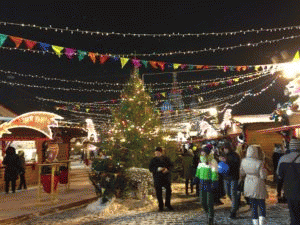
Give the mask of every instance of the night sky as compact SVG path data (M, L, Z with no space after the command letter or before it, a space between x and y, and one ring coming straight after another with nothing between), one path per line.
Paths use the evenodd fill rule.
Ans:
M299 25L299 4L285 3L278 3L274 1L245 1L238 3L232 3L217 1L197 1L193 3L189 1L129 1L66 1L36 4L7 1L1 1L0 14L0 21L4 22L22 24L29 24L46 27L77 29L85 31L98 31L103 32L167 34L178 33L216 33L265 28L279 28ZM138 59L200 65L259 65L272 63L272 57L276 57L277 62L286 62L291 60L300 46L299 38L293 38L280 41L270 44L263 44L256 47L242 47L231 50L202 52L195 54L177 54L170 56L150 56L142 57L137 55L144 53L156 53L180 51L189 51L238 45L299 35L299 30L295 29L286 31L266 32L233 35L190 37L140 37L111 35L107 36L65 32L61 33L50 30L39 29L24 26L0 25L0 33L49 44L104 54L109 53L116 55L136 53ZM0 48L0 81L12 82L32 85L73 88L97 88L97 86L72 84L18 76L1 72L6 71L48 77L91 82L111 82L125 83L129 77L132 67L130 62L122 69L120 63L110 59L105 64L93 63L87 56L80 62L76 57L70 60L64 55L60 57L50 54L40 54ZM75 102L89 102L110 100L119 98L119 93L71 92L14 86L0 83L0 91L2 104L18 112L24 113L34 110L45 110L67 115L63 110L56 111L55 107L63 105L37 100L36 97ZM259 96L246 98L243 102L233 108L233 114L267 114L272 112L278 103L283 103L288 99L283 93L287 80L280 78L275 85ZM209 79L243 74L241 73L229 73L211 71L203 72L193 73L178 73L177 77L179 82ZM165 69L167 73L161 74L162 70L157 70L149 67L140 69L140 74L157 74L145 76L145 84L162 82L172 83L172 69ZM216 95L203 96L205 100L217 98L242 91L236 88ZM257 92L263 87L264 82L268 82L267 78L252 84L251 88ZM14 43L7 39L3 46L14 47ZM98 86L102 89L114 89L114 86ZM24 42L18 49L26 49ZM186 98L187 105L192 99ZM286 53L284 58L282 52Z

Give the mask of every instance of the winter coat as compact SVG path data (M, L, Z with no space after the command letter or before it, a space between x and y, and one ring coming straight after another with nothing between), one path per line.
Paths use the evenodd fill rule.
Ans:
M153 173L154 183L156 185L160 183L161 183L161 181L167 182L171 182L171 171L173 167L173 163L171 161L167 156L162 156L160 157L155 157L150 161L149 168L150 172L152 172ZM158 167L164 167L168 169L170 171L166 173L162 173L162 171L158 171Z
M183 154L183 159L182 159L184 174L184 178L187 179L192 179L194 177L193 170L193 154L192 152L188 150L187 152Z
M283 187L285 196L289 199L300 200L300 194L299 190L300 182L300 157L296 158L300 153L300 150L293 150L288 154L286 154L281 157L279 161L277 169L276 174L279 178L283 180ZM292 161L295 160L294 165L293 167L292 165Z
M21 163L19 157L15 152L16 151L12 151L8 148L6 155L2 163L5 167L4 177L5 181L16 180L17 180L19 172L20 172L21 168Z
M200 162L198 165L196 172L196 177L198 177L200 181L199 181L201 186L201 190L212 192L218 185L218 165L216 160L214 159L213 159L209 161L208 165L204 162Z
M247 157L242 160L240 169L240 173L241 177L247 176L245 177L244 188L244 196L257 199L265 199L268 197L267 190L265 182L266 177L267 179L267 174L265 169L264 168L262 158L262 151L259 145L250 145L247 150L246 156Z
M224 179L228 179L239 180L239 176L240 164L240 159L239 155L235 152L230 152L227 154L225 154L225 163L228 164L229 168L229 171L228 176L224 177Z

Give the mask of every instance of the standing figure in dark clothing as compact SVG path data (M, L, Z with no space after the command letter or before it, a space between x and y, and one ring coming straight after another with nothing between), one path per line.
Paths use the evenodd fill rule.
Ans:
M153 173L154 180L154 184L156 191L156 196L158 200L159 206L159 211L163 211L164 207L162 195L162 187L165 187L166 191L166 194L165 205L169 210L173 210L173 208L170 203L171 197L171 171L173 167L173 163L171 161L168 157L163 155L161 147L157 147L155 150L155 156L151 161L149 166L149 170Z
M194 152L193 163L193 175L195 179L196 176L196 172L198 165L200 161L200 149L195 146L193 148ZM200 183L196 182L196 197L199 197L200 195L200 189L199 184Z
M16 185L16 181L18 177L18 174L21 168L21 165L19 157L16 153L16 152L15 148L11 147L8 147L6 151L6 155L2 163L5 167L4 180L5 178L5 190L8 195L9 191L9 185L11 181L12 188L12 192L15 193Z
M236 218L236 214L238 210L240 197L238 193L238 187L239 177L240 165L241 161L239 156L234 150L230 142L225 142L224 149L224 153L225 163L228 164L229 168L229 172L227 176L224 176L224 186L226 194L230 199L231 201L231 211L230 216L231 220Z
M282 146L279 144L275 144L274 148L274 152L272 156L273 164L273 181L276 182L277 192L277 199L279 203L281 201L281 197L283 185L283 181L280 179L278 179L278 176L276 174L277 169L280 158L284 155L284 151Z
M19 151L19 156L21 165L21 169L19 173L20 175L20 182L18 190L21 190L22 189L22 185L26 191L26 189L27 189L25 177L25 172L26 168L25 163L24 151Z
M194 153L193 155L192 149L184 149L183 158L183 165L184 175L186 191L186 195L188 195L188 187L190 183L191 193L193 193L193 183L192 185L194 175L193 172L193 159Z

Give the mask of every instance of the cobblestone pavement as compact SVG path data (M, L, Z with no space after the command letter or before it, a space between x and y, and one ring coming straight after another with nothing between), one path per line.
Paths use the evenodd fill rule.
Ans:
M105 216L98 212L90 212L86 211L86 207L80 207L75 209L71 209L63 212L59 212L41 217L37 217L19 224L26 225L33 225L37 224L42 225L58 224L79 225L94 225L98 224L111 225L115 224L126 225L139 225L162 224L185 224L189 225L202 224L207 224L207 219L197 198L193 197L188 197L182 194L184 191L183 186L176 191L175 189L174 197L172 201L174 209L174 211L170 211L158 212L156 202L150 210L139 211L129 210L121 211L111 208ZM215 224L230 225L245 225L252 224L251 212L248 205L244 205L239 209L238 218L234 220L228 218L229 214L230 206L229 198L221 200L225 205L215 206ZM273 225L290 225L289 212L286 204L276 204L274 200L274 190L269 190L270 196L267 202L267 213L266 224Z

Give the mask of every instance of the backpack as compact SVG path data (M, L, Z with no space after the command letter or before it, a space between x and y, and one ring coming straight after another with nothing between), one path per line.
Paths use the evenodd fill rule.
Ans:
M218 163L218 171L221 175L225 176L228 176L229 174L229 165L222 161Z

